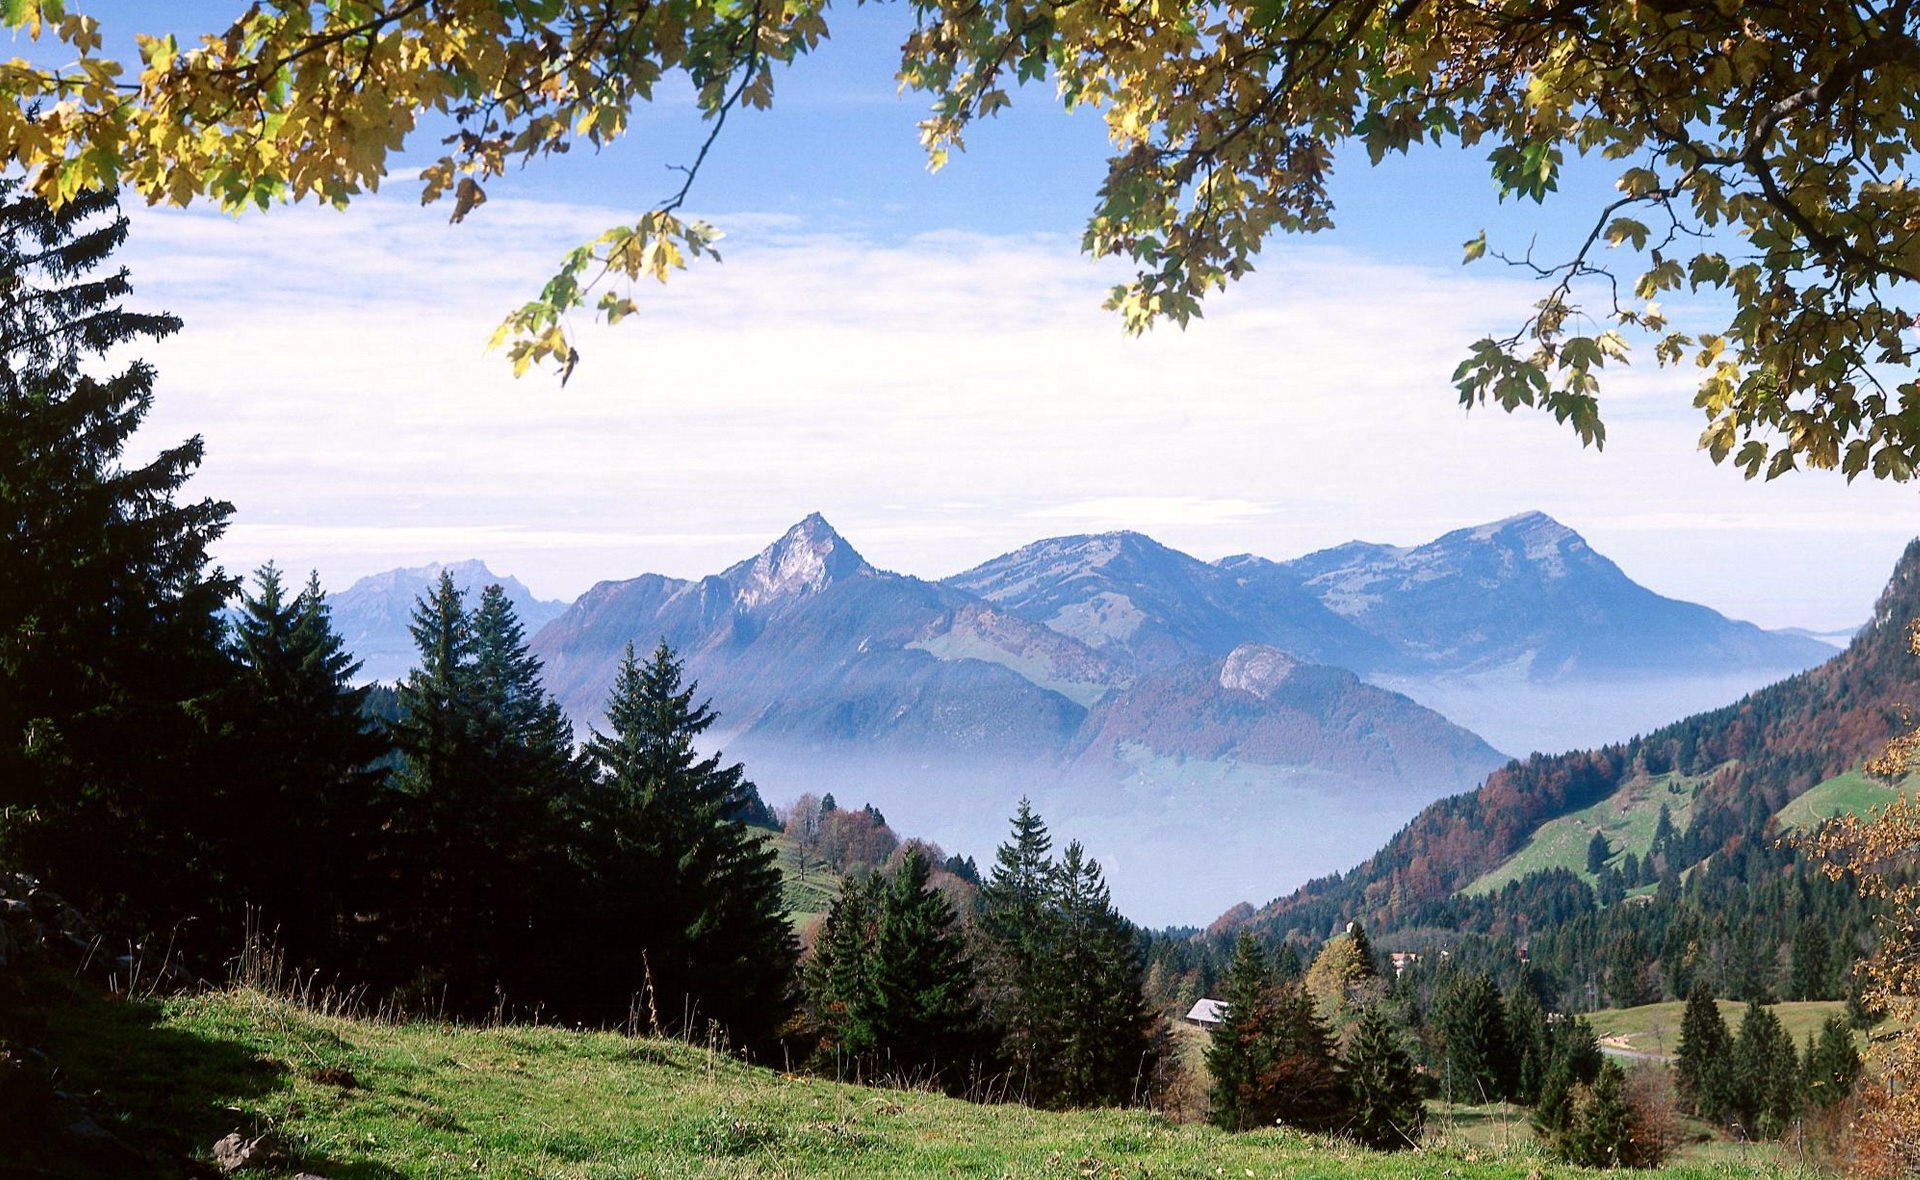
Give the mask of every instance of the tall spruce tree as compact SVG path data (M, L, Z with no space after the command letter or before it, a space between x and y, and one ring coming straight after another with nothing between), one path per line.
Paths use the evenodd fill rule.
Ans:
M1838 998L1835 978L1833 947L1824 922L1811 915L1802 919L1791 944L1787 999L1800 1001Z
M1816 1036L1811 1033L1804 1059L1804 1075L1807 1103L1817 1110L1828 1110L1850 1095L1862 1074L1863 1066L1846 1017L1836 1014L1827 1018Z
M815 1066L832 1068L837 1077L857 1076L864 1066L872 1062L880 1034L874 1025L871 970L884 876L870 873L845 885L828 910L807 965L805 987L809 1020L818 1036Z
M1055 875L1052 986L1046 998L1050 1081L1040 1096L1050 1105L1081 1107L1124 1103L1140 1095L1144 1082L1154 1075L1161 1049L1155 1034L1157 1021L1145 1001L1143 990L1145 967L1132 926L1114 908L1100 867L1076 841L1068 844Z
M1312 1131L1332 1131L1347 1122L1350 1098L1336 1058L1332 1038L1305 987L1297 981L1277 982L1267 953L1250 933L1242 932L1226 975L1223 999L1226 1009L1222 1023L1213 1031L1205 1059L1213 1082L1209 1092L1211 1121L1225 1129L1239 1131L1282 1123Z
M1531 987L1522 985L1514 988L1506 998L1505 1017L1509 1041L1513 1052L1512 1099L1529 1106L1538 1100L1552 1057L1551 1027L1544 1007Z
M1504 1004L1499 989L1487 972L1454 972L1442 987L1435 1004L1434 1023L1441 1045L1440 1081L1448 1101L1483 1103L1505 1099L1511 1091L1514 1062L1513 1048L1506 1025Z
M1675 1082L1681 1104L1698 1117L1717 1121L1725 1112L1730 1102L1731 1036L1712 994L1704 985L1696 984L1689 995L1682 1017L1680 1037L1676 1048Z
M911 844L879 892L872 955L867 974L876 1049L884 1072L895 1078L957 1090L965 1087L981 1041L974 973L957 916L945 895L930 885L930 866L918 844Z
M981 928L987 937L993 958L986 995L987 1018L1000 1037L1002 1054L1027 1097L1036 1098L1046 1089L1051 1060L1047 1045L1049 993L1057 972L1057 958L1053 945L1056 933L1052 902L1055 891L1055 867L1051 858L1052 841L1045 824L1026 798L1020 799L1009 839L997 849L995 863L982 890Z
M1748 1138L1777 1138L1795 1119L1803 1090L1798 1061L1792 1041L1775 1014L1755 1000L1750 1001L1732 1045L1728 1113Z
M229 715L238 717L240 750L233 770L244 794L227 813L233 824L222 828L221 857L238 898L259 908L264 926L276 935L283 950L296 960L344 971L359 966L349 916L379 907L365 868L377 855L384 818L384 773L374 766L388 748L363 714L368 690L353 683L359 667L333 629L325 594L314 575L298 593L289 593L277 568L270 562L255 572L253 593L243 593L229 630L228 647L239 670Z
M632 994L650 976L658 1008L675 1024L715 1021L746 1046L767 1046L792 1009L796 948L787 917L774 849L736 817L751 788L742 765L700 753L696 743L719 719L708 702L696 702L697 684L683 681L681 662L663 640L643 665L628 645L607 704L608 733L595 733L586 750L600 780L599 823L608 840L606 911L618 916L620 952L610 956L618 987Z
M1350 1118L1344 1132L1366 1146L1387 1151L1418 1147L1424 1122L1423 1086L1417 1067L1401 1043L1399 1031L1378 1004L1361 1011L1343 1058L1343 1070L1351 1096Z
M402 945L414 950L404 977L464 1012L498 1004L541 1006L578 1018L604 1017L607 1011L583 995L588 968L578 948L581 866L578 856L585 806L585 774L570 753L566 723L539 683L539 665L527 654L524 633L500 589L489 587L472 613L446 572L416 607L412 628L421 662L400 688L401 719L392 728L401 763L395 780L401 795L402 879L410 895Z
M112 194L83 191L55 210L10 179L0 186L0 420L0 625L0 816L0 848L11 863L44 876L102 920L141 930L168 926L218 909L221 868L201 838L221 809L209 708L231 677L220 647L219 610L235 584L209 563L207 547L223 530L232 507L211 499L181 502L178 492L202 461L199 438L163 448L146 461L128 461L129 442L152 407L155 371L140 359L101 375L104 353L172 335L181 325L173 316L132 312L121 304L132 288L126 271L110 263L128 231ZM225 944L239 935L218 920L190 926Z
M1266 950L1250 932L1241 931L1222 983L1222 1020L1211 1032L1204 1060L1211 1080L1209 1092L1209 1117L1214 1124L1228 1131L1242 1131L1261 1125L1257 1083L1267 1067L1271 1049L1267 1033L1275 1018L1277 984Z

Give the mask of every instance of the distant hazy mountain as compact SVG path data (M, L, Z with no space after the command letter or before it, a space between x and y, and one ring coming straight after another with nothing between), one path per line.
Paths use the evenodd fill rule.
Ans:
M1835 647L1803 634L1769 631L1727 618L1704 606L1665 598L1637 584L1575 532L1542 513L1531 512L1479 527L1459 530L1412 549L1353 543L1285 563L1315 598L1330 610L1393 647L1399 672L1473 673L1514 666L1535 684L1580 679L1807 667L1835 654ZM1257 563L1260 559L1238 558L1227 564Z
M1486 743L1405 697L1271 648L1225 643L1236 618L1215 616L1207 588L1231 584L1211 567L1132 535L1115 539L1117 571L1159 570L1166 588L1154 609L1171 623L1105 633L1092 622L1075 634L1037 622L966 589L877 570L815 514L754 557L697 582L651 575L595 586L534 639L550 687L582 725L597 724L619 655L630 641L644 651L663 638L676 648L723 716L728 751L745 757L769 799L781 800L811 789L874 802L915 830L975 851L990 849L1020 795L1034 796L1049 816L1099 849L1132 913L1167 921L1277 867L1309 874L1382 839L1426 801L1470 786L1505 759ZM1295 825L1304 813L1340 817L1336 825Z
M1538 512L1451 533L1424 545L1406 548L1354 542L1284 563L1244 554L1205 564L1131 532L1041 541L948 579L949 583L1148 670L1196 654L1222 655L1245 642L1269 644L1300 657L1349 669L1376 684L1400 691L1510 750L1553 750L1625 737L1677 715L1717 704L1834 655L1838 648L1806 634L1767 631L1694 604L1667 599L1637 584L1571 530Z
M1297 656L1363 671L1390 657L1388 647L1325 607L1283 568L1250 570L1206 563L1131 531L1041 540L944 581L1143 669L1165 666L1198 655L1223 656L1246 641L1276 645Z
M349 650L363 661L362 678L392 682L401 678L416 664L416 651L408 628L415 602L436 584L443 570L451 574L470 607L485 587L499 583L530 635L565 610L566 603L538 600L514 577L496 575L479 559L443 564L437 563L415 568L392 570L362 578L346 590L328 597L335 628L342 636Z

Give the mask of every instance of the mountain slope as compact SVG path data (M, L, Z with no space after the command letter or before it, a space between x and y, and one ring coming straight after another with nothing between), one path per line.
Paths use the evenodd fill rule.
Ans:
M1109 759L1123 762L1142 749L1156 756L1205 761L1229 760L1277 767L1298 766L1384 783L1429 797L1437 791L1465 789L1508 760L1482 740L1405 697L1368 685L1347 670L1299 662L1277 648L1246 643L1219 660L1197 661L1149 675L1095 707L1083 731L1082 765Z
M481 560L472 560L392 570L362 578L346 590L328 597L335 628L351 652L363 662L363 678L391 682L401 678L416 665L416 651L408 628L415 603L433 588L443 570L452 575L470 608L488 585L500 584L530 634L565 611L566 603L538 600L518 579L493 573Z
M1467 887L1502 865L1552 821L1678 775L1702 780L1690 793L1691 823L1707 835L1744 830L1755 816L1772 816L1809 789L1856 767L1901 729L1903 709L1920 688L1920 663L1906 652L1904 628L1920 614L1920 540L1902 555L1869 623L1842 653L1826 663L1751 694L1734 705L1685 719L1629 742L1562 755L1533 757L1496 771L1478 791L1440 801L1427 809L1367 861L1341 876L1316 881L1258 911L1250 921L1269 930L1317 929L1353 917L1387 927L1423 903Z
M1619 739L1679 715L1718 705L1831 656L1838 649L1804 634L1769 632L1695 604L1668 599L1637 584L1571 530L1535 511L1404 548L1357 541L1286 562L1242 554L1207 564L1132 532L1042 540L946 579L946 584L1083 643L1136 672L1148 673L1200 658L1220 658L1244 643L1269 644L1304 660L1341 667L1417 701L1509 750L1553 750Z
M1307 659L1365 670L1385 654L1385 647L1327 609L1283 572L1261 570L1255 578L1201 561L1132 531L1053 538L1034 543L944 580L945 584L978 596L1013 614L1038 622L1142 670L1166 667L1195 656L1223 656L1246 641L1268 643Z
M1548 682L1570 677L1609 678L1683 669L1693 675L1750 667L1798 669L1832 655L1833 647L1803 634L1772 632L1724 617L1704 606L1665 598L1634 582L1572 530L1537 511L1476 527L1457 530L1424 545L1405 549L1357 543L1309 555L1285 565L1327 609L1391 645L1404 672L1437 670L1461 675L1515 665L1533 682Z

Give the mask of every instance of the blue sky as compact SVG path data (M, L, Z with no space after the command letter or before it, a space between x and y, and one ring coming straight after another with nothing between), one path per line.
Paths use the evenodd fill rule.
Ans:
M1205 323L1129 341L1097 303L1119 272L1078 255L1077 239L1104 167L1105 131L1093 112L1064 116L1044 89L1024 93L939 175L928 175L914 129L925 100L897 94L892 78L905 12L863 5L833 12L836 36L780 79L775 109L731 121L693 203L727 233L726 262L649 293L637 325L585 333L585 367L565 391L540 377L513 381L480 347L502 313L539 283L561 250L663 195L704 131L683 91L668 87L626 141L597 156L580 153L490 185L493 200L460 228L415 205L409 168L347 215L307 207L234 220L204 211L138 211L130 259L140 297L185 315L188 331L152 351L163 377L153 434L205 433L210 460L197 485L240 508L222 559L319 568L331 585L392 565L480 556L548 596L570 596L600 578L708 572L755 549L806 512L820 508L878 564L940 576L1042 535L1133 526L1208 558L1245 550L1282 558L1354 537L1404 543L1534 507L1556 514L1647 585L1770 625L1841 626L1861 621L1919 517L1913 491L1808 476L1755 486L1698 455L1689 374L1641 365L1608 383L1609 450L1586 452L1551 421L1457 410L1446 375L1474 337L1511 328L1534 292L1495 264L1460 267L1460 243L1485 226L1496 245L1560 241L1583 229L1610 185L1606 171L1579 167L1547 207L1500 205L1479 153L1432 149L1373 170L1355 153L1336 166L1337 231L1273 244L1255 278L1211 305ZM213 31L240 3L80 4L110 31Z

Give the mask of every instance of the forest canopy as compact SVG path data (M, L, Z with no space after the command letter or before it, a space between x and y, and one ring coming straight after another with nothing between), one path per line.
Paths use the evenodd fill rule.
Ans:
M901 48L900 83L932 100L920 131L933 168L1027 84L1051 85L1062 105L1097 109L1108 124L1112 155L1083 239L1088 254L1126 259L1136 271L1108 300L1131 332L1200 315L1203 297L1246 274L1273 234L1323 231L1334 223L1328 183L1337 151L1364 152L1374 161L1427 144L1483 150L1500 196L1548 202L1570 158L1589 156L1616 172L1616 196L1574 213L1589 228L1558 258L1482 235L1466 243L1466 259L1499 258L1539 281L1543 293L1523 323L1492 327L1452 375L1462 404L1539 408L1601 446L1600 370L1626 361L1633 336L1662 364L1694 371L1704 450L1753 477L1815 467L1906 481L1920 460L1920 388L1914 381L1912 282L1920 275L1920 208L1909 176L1920 92L1914 4L1525 0L1262 0L1212 4L1102 0L909 0L916 22ZM517 370L552 364L564 378L579 360L573 315L617 322L636 310L635 288L713 252L718 231L682 210L731 112L773 103L775 67L796 61L829 33L825 0L259 0L200 38L140 36L137 62L103 57L106 29L65 0L3 0L0 19L59 50L0 64L0 146L53 203L116 185L174 206L209 199L230 210L310 198L342 206L375 189L424 134L442 137L441 154L418 174L423 202L448 201L454 222L473 214L506 168L614 140L668 79L689 81L710 131L670 195L567 254L546 285L504 320L495 336ZM1677 295L1711 311L1713 331L1681 331L1661 305Z

